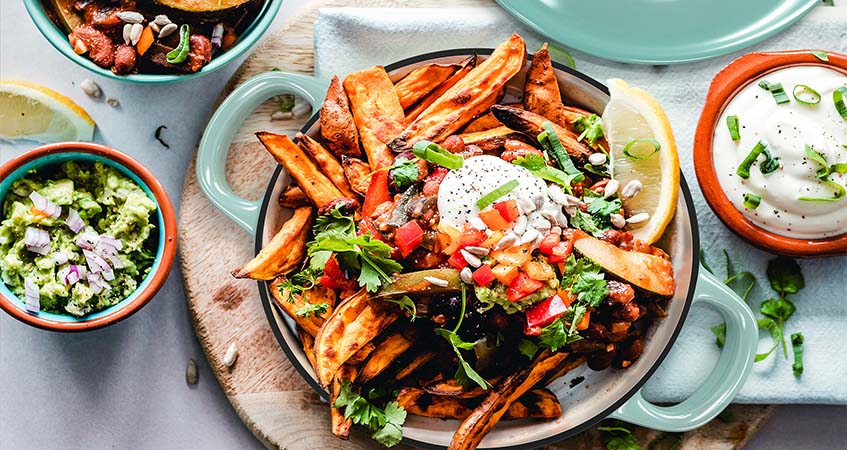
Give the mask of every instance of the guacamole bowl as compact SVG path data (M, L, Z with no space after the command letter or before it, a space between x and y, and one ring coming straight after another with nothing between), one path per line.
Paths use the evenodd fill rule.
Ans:
M136 187L136 197L155 210L149 213L149 236L142 241L150 268L142 275L135 275L137 284L126 284L120 271L109 288L123 288L120 298L104 308L97 308L83 315L46 311L51 308L28 308L26 299L14 293L14 289L6 283L11 277L0 278L0 308L13 317L32 326L53 331L86 331L104 327L118 322L130 316L150 301L166 280L175 257L177 237L175 214L170 200L160 182L139 162L119 151L102 145L90 143L67 142L46 145L33 149L7 162L0 167L0 214L6 218L13 203L5 201L9 195L22 195L11 191L16 182L33 173L45 173L66 163L95 164L124 180L130 180ZM71 229L71 219L67 218L67 227ZM114 189L119 192L123 187L119 186ZM112 263L116 269L123 266ZM78 196L75 187L72 195ZM88 233L87 229L77 236Z

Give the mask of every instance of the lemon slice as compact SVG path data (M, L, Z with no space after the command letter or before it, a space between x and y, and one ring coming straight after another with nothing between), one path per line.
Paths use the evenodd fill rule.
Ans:
M43 86L16 80L1 80L0 85L0 139L13 140L24 139L42 142L81 141L92 141L94 136L95 123L85 110L64 95Z
M627 230L631 231L635 238L650 244L657 241L672 218L677 204L679 188L679 161L676 145L667 115L655 99L643 90L631 87L624 80L612 79L608 81L611 99L602 115L604 129L610 148L612 177L620 182L619 193L628 216ZM626 197L627 185L636 180L642 184L640 192L631 197Z

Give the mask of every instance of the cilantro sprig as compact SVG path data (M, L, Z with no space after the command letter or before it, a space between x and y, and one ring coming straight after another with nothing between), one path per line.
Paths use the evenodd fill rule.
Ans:
M475 384L486 390L491 387L490 383L486 380L478 373L474 369L463 357L460 350L472 350L477 343L471 342L465 342L459 337L458 332L462 324L467 304L466 286L463 282L461 294L461 306L459 318L456 325L452 331L444 328L435 328L435 333L445 338L452 347L458 359L459 366L455 375L457 382L464 387L469 387Z
M308 317L312 315L316 317L320 316L326 313L330 305L325 302L314 304L306 302L306 304L295 312L297 316L302 317Z
M590 115L577 118L573 124L574 130L579 133L578 140L582 140L585 139L593 148L598 140L604 137L604 131L602 125L602 119L595 114L590 114Z
M571 183L581 174L569 174L557 168L549 166L545 158L536 154L528 154L514 160L513 164L523 167L530 171L533 175L544 180L556 183L564 187L568 193L572 193Z
M341 389L336 401L332 405L336 408L344 408L344 419L351 419L353 423L365 426L374 431L371 437L378 442L387 447L391 447L399 443L402 439L402 429L407 413L395 400L386 404L385 408L380 408L353 390L351 383L347 380L342 380Z

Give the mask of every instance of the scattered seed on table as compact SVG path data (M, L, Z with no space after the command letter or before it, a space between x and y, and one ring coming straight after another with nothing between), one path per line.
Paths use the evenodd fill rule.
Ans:
M196 362L190 358L187 364L185 378L186 376L186 382L191 385L196 384L199 380L199 374Z
M107 97L106 96L105 103L114 108L117 108L120 104L120 103L116 98L112 97Z
M276 111L271 114L271 120L290 120L294 118L294 115L289 111Z
M85 78L80 84L80 86L85 93L90 96L95 98L100 97L102 93L101 89L98 84L90 79Z
M295 102L295 104L291 111L295 118L302 118L307 117L311 113L312 109L311 105L304 101L302 101L298 98Z
M235 363L238 357L238 351L235 343L233 341L227 349L223 360L224 364L228 367L232 367Z

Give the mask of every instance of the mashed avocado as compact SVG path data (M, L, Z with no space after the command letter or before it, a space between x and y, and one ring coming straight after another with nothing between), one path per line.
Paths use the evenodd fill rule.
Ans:
M109 307L121 301L134 291L149 271L154 258L155 244L150 238L155 225L150 222L151 215L156 209L156 205L137 184L116 169L101 163L67 162L60 165L42 169L37 173L31 173L13 183L2 205L2 221L0 225L0 271L4 283L22 300L25 295L25 279L29 277L38 287L41 310L80 316ZM114 279L106 281L108 288L93 288L85 277L69 285L58 274L72 265L87 266L87 261L77 242L79 235L68 226L68 215L71 208L77 211L85 227L79 232L111 237L120 241L117 257L119 264L112 262ZM24 239L27 228L49 231L50 241L43 255L28 249ZM34 191L62 208L59 217L53 218L39 213L29 196Z
M475 287L475 293L478 300L485 305L484 311L496 305L501 306L507 314L512 314L524 311L534 304L555 294L558 286L558 280L552 279L546 283L542 289L516 302L509 301L507 297L507 287L501 283L496 281L492 282L488 287L478 286Z

